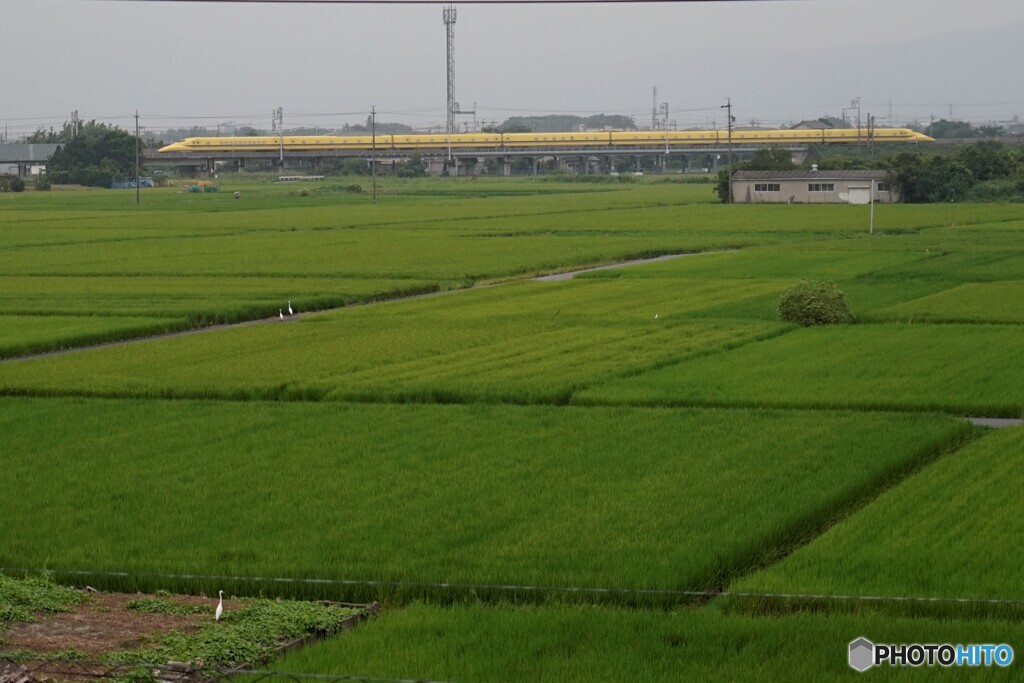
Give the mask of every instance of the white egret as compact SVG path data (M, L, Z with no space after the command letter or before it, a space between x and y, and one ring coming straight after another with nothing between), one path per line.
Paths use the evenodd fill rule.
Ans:
M288 306L289 316L294 315L294 311L293 311L290 300L288 302Z
M279 309L279 318L280 320L284 320L284 317L282 309Z
M221 589L219 592L219 597L220 599L215 611L215 621L219 621L221 619L224 610L223 605L223 592Z

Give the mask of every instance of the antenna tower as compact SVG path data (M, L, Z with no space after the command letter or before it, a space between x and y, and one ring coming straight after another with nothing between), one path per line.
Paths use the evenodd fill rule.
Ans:
M446 131L449 136L455 131L455 116L454 67L455 63L454 54L454 26L456 22L456 9L450 3L443 11L443 20L446 27L447 55L447 124Z

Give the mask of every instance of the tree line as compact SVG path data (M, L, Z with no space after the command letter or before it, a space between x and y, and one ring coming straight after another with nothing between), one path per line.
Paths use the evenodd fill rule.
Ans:
M987 140L957 147L951 155L905 150L873 160L856 157L832 157L817 162L820 170L878 169L888 171L887 180L900 194L902 202L915 203L977 201L1024 201L1024 148ZM795 170L801 167L793 163L789 152L780 148L767 148L758 151L748 160L733 165L732 171L747 170ZM722 202L729 200L729 169L723 169L719 174L715 190Z
M66 123L60 131L40 130L28 137L27 142L58 144L57 148L47 164L46 181L58 184L73 184L98 187L110 187L114 181L134 177L136 153L142 154L141 145L131 133L115 126L89 121L90 122Z

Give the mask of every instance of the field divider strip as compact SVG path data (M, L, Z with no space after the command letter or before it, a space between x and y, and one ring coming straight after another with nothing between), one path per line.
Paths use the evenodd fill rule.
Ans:
M656 410L673 409L761 410L807 412L913 414L934 413L967 420L977 426L1000 429L1024 424L1024 419L1017 417L966 415L968 411L952 412L943 408L907 408L854 406L707 402L674 402L670 403L590 400L583 401L567 400L560 396L547 399L540 398L516 400L511 396L499 400L482 399L478 397L450 395L442 401L425 395L405 394L390 396L377 396L361 393L350 393L337 398L327 398L328 389L293 389L284 393L241 390L237 392L211 393L200 391L184 392L161 389L141 391L127 394L116 391L100 391L61 389L0 388L0 398L71 398L118 401L127 399L140 400L235 402L259 401L292 403L297 402L332 403L362 405L457 405L555 406L578 408L612 408L621 407ZM1 364L23 358L0 359ZM111 342L110 347L124 342Z
M358 579L340 579L289 577L269 577L238 575L212 575L188 573L171 573L48 569L37 569L13 567L0 567L0 573L15 575L42 574L72 576L210 581L230 581L234 582L408 588L428 588L466 590L487 590L509 592L532 592L643 595L707 598L723 597L790 600L831 600L877 602L897 602L1002 605L1024 605L1024 598L989 598L933 596L833 594L823 593L790 593L708 590L655 589L544 585L441 582Z
M757 400L666 399L625 399L621 400L592 397L572 399L571 405L582 407L591 407L676 408L717 408L818 411L895 413L899 414L916 413L937 413L967 419L1004 420L1022 419L1022 406L988 406L995 409L980 417L975 407L966 404L961 407L939 404L897 405L871 401L844 403L825 401L784 401L776 402Z

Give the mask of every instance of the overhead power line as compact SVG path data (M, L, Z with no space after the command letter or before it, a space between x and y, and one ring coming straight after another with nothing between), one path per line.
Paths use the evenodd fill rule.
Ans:
M362 5L391 4L418 5L450 5L450 0L113 0L120 2L163 2L219 4L356 4ZM782 0L460 0L458 4L497 5L541 4L697 4L739 2L778 2ZM801 0L805 2L811 2L816 0Z

